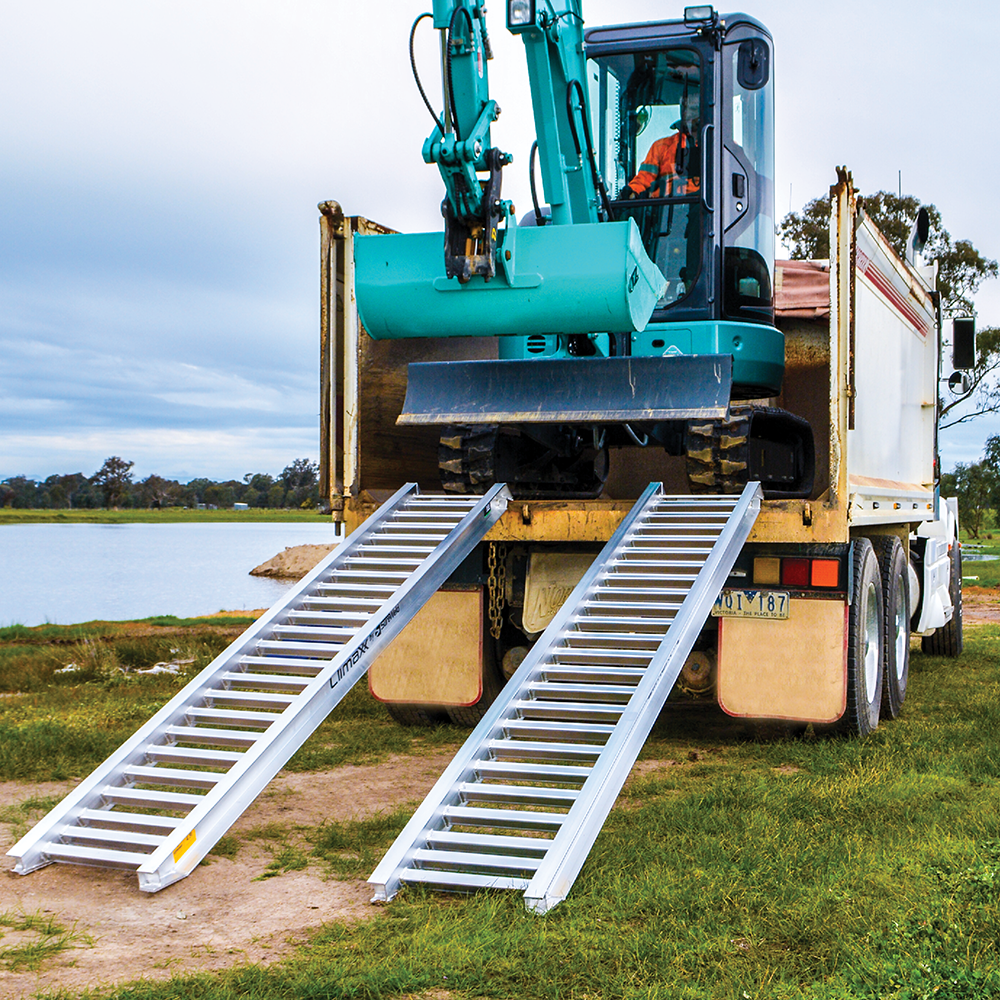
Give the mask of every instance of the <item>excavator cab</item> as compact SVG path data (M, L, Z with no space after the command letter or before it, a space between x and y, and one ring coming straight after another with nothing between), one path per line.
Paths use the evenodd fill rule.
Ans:
M720 17L710 8L688 8L684 21L591 29L585 33L589 85L598 169L605 180L615 219L635 219L646 251L668 283L645 330L632 336L632 354L733 354L733 398L760 398L779 392L783 368L783 340L773 324L774 222L773 195L773 84L770 34L761 24L741 13Z

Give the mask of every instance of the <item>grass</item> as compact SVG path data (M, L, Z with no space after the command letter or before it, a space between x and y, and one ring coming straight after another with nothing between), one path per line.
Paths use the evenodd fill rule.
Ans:
M31 914L9 912L0 912L0 968L12 972L37 971L44 961L75 946L79 943L88 945L92 943L88 937L76 934L73 929L67 929L52 918L39 913Z
M203 510L179 508L151 509L79 509L65 510L43 509L18 509L2 507L0 511L0 525L17 525L51 523L86 524L168 523L251 522L292 522L331 523L331 516L320 514L317 510L255 508L239 511L227 509Z
M0 780L46 781L82 777L89 773L232 641L254 618L233 615L181 620L167 616L134 623L101 622L69 626L10 627L0 630ZM373 764L392 756L460 742L465 732L449 725L430 730L408 729L395 724L362 684L349 693L333 715L323 723L286 765L292 771L316 771L348 763ZM169 660L194 660L177 674L142 675L135 672Z
M1000 557L1000 530L993 529L981 531L979 539L970 539L966 531L962 531L963 567L963 575L967 585L979 588L1000 588L1000 558L980 561L968 558L974 553Z
M914 653L907 704L901 719L883 724L869 740L783 736L759 741L712 709L664 711L642 753L642 763L624 790L567 899L544 917L527 914L518 893L449 897L409 888L369 921L327 925L280 963L115 987L105 995L126 1000L271 998L373 998L382 997L697 1000L931 1000L978 1000L1000 993L1000 627L985 625L968 632L966 651L958 662ZM273 875L315 862L337 878L364 878L409 815L406 809L359 821L330 820L318 828L290 831L277 824L247 832L240 838L271 851ZM456 736L449 728L429 735L392 726L362 688L345 700L312 749L303 748L297 766L410 752ZM220 853L239 851L241 843L228 843ZM65 709L45 704L56 717Z

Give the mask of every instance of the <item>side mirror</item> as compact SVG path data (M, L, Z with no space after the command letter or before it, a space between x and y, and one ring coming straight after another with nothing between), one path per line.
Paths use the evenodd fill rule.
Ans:
M907 262L913 265L917 254L922 253L928 239L930 228L929 215L925 207L921 207L918 212L917 217L911 229L906 246L906 254Z
M976 351L975 317L958 317L953 320L952 349L953 368L960 370L971 370L975 369Z
M737 60L737 79L739 84L747 90L756 90L762 88L769 80L769 52L767 44L763 39L751 38L740 43Z
M950 391L956 395L964 395L968 393L973 385L967 372L961 371L954 371L948 380L948 386Z

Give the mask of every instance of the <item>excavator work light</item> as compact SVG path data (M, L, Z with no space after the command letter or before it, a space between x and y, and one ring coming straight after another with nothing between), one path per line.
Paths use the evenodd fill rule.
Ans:
M718 16L712 5L687 6L684 10L684 21L687 26L696 26L702 24L712 26L717 22Z
M507 18L508 28L532 26L535 24L535 0L508 0L507 9Z

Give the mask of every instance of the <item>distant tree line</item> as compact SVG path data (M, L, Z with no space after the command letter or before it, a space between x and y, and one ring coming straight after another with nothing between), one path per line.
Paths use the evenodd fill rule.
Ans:
M983 457L976 463L958 463L953 471L942 475L940 487L942 496L954 496L958 498L960 526L968 531L972 539L978 539L983 531L997 527L1000 514L1000 436L991 436L986 440Z
M248 473L241 479L218 482L205 478L194 479L184 484L154 474L135 482L132 472L133 462L112 455L90 478L81 473L48 476L43 482L17 475L0 481L0 506L27 509L198 507L230 508L238 502L257 508L295 508L316 506L319 498L317 465L307 459L296 459L276 477L263 473Z

